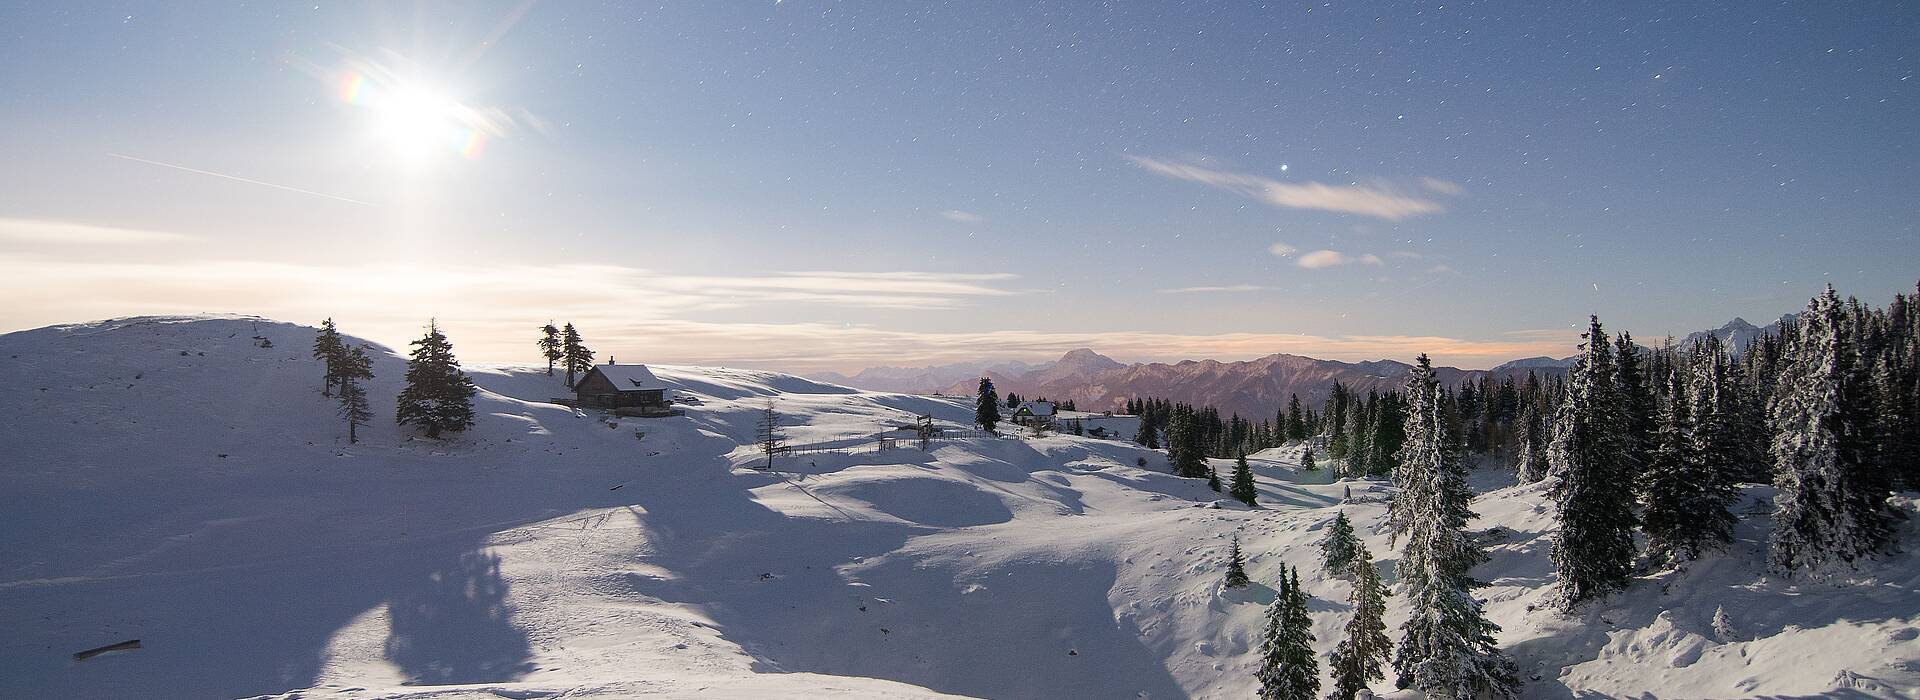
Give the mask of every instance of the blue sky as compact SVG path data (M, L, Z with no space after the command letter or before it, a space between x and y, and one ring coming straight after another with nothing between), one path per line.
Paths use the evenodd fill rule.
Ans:
M1281 351L1342 359L1400 358L1424 350L1466 367L1542 353L1565 355L1588 312L1645 339L1795 310L1824 283L1880 303L1917 278L1920 7L1910 3L1539 4L835 3L788 1L627 6L609 3L0 3L0 243L0 330L137 313L242 312L310 323L332 314L348 331L399 344L435 315L470 360L531 360L528 324L574 319L601 350L640 360L840 369L996 357L1039 359L1085 344L1126 360L1251 357ZM391 94L428 95L426 118L339 99L344 78L357 73ZM435 129L481 131L484 144L472 158L441 147Z

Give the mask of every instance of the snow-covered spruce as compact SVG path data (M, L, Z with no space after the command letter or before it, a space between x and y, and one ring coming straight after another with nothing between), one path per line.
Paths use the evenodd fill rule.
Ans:
M1236 463L1231 476L1231 485L1229 489L1229 495L1249 507L1256 506L1258 493L1250 466L1247 460L1245 452L1241 450L1236 457Z
M367 345L357 345L347 352L345 360L341 364L334 379L339 388L340 416L347 422L348 444L358 443L357 432L360 425L366 424L372 416L364 382L373 378L371 357Z
M1548 451L1550 492L1557 506L1560 525L1552 553L1561 607L1569 609L1587 600L1627 586L1635 557L1634 529L1638 522L1634 512L1632 450L1611 347L1597 317L1591 318L1582 352L1570 372L1567 389L1555 421L1556 430Z
M1886 491L1877 484L1885 478L1871 461L1865 426L1849 411L1864 402L1849 379L1857 358L1847 318L1832 287L1813 299L1799 319L1801 326L1772 409L1777 494L1769 552L1770 563L1778 572L1820 571L1836 564L1849 563L1887 548L1893 540L1893 516L1886 506Z
M395 415L396 423L422 428L427 437L437 439L444 433L463 431L472 425L474 418L472 403L477 387L461 369L450 344L434 323L430 323L425 336L411 343L414 347L405 372L406 387L399 394Z
M1371 554L1362 543L1348 565L1354 581L1348 603L1352 611L1344 628L1344 635L1330 655L1329 662L1334 681L1333 699L1338 700L1351 700L1373 683L1384 678L1381 669L1391 650L1383 618L1386 610L1385 589Z
M1351 523L1344 511L1339 511L1327 529L1326 533L1320 543L1322 570L1329 575L1338 576L1349 572L1355 559L1364 548L1356 536Z
M1500 629L1485 617L1479 601L1472 597L1470 570L1487 558L1463 530L1473 515L1467 506L1472 494L1466 482L1467 472L1451 435L1429 358L1421 354L1407 388L1406 441L1402 448L1395 480L1402 490L1389 509L1389 523L1395 535L1406 540L1397 570L1404 599L1412 612L1404 624L1393 661L1399 687L1416 689L1434 698L1511 697L1518 686L1517 670L1498 650L1494 636Z
M999 411L999 398L992 380L982 376L977 387L974 416L974 423L987 432L992 434L1001 420L1001 415Z
M561 360L566 372L566 386L572 389L576 384L577 375L584 375L593 368L595 353L586 346L581 335L572 323L568 321L561 330Z
M1700 557L1703 550L1724 545L1732 540L1732 529L1737 520L1730 509L1738 497L1737 441L1734 434L1734 387L1726 371L1727 360L1715 337L1709 336L1686 355L1670 351L1655 432L1648 452L1649 464L1642 474L1643 529L1648 539L1648 554L1655 563L1676 563Z
M1224 586L1228 588L1242 588L1250 585L1250 579L1245 570L1245 563L1237 534L1231 541L1229 553L1229 557Z
M1317 696L1320 685L1318 660L1313 648L1312 622L1307 609L1307 596L1301 587L1297 569L1283 568L1274 601L1269 605L1261 648L1262 662L1258 675L1261 700L1311 700Z

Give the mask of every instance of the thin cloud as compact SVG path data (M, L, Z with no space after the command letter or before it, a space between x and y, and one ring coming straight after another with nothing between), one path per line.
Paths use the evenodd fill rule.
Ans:
M1382 188L1358 185L1331 185L1315 182L1292 184L1266 178L1155 158L1128 155L1128 159L1151 172L1167 177L1201 184L1249 197L1276 207L1320 210L1368 216L1394 221L1445 211L1442 206L1434 201Z
M1574 346L1565 338L1530 340L1480 340L1432 336L1328 336L1275 333L1183 334L1140 332L1061 333L1033 331L922 333L814 323L772 324L713 323L674 319L630 328L640 356L657 356L661 362L742 365L795 371L828 370L849 372L872 366L899 366L909 356L914 364L937 364L962 361L1051 359L1075 348L1092 347L1107 355L1151 362L1175 362L1188 359L1248 360L1278 352L1345 361L1392 359L1408 362L1424 351L1442 365L1485 368L1519 357L1569 354ZM688 354L690 348L721 348L708 355ZM617 335L625 335L626 329L611 329Z
M1164 289L1157 290L1161 293L1174 294L1205 293L1231 293L1263 291L1271 288L1265 286L1246 284L1217 286L1200 286Z
M811 272L783 272L760 276L703 276L665 275L652 277L638 284L663 288L693 297L713 297L725 308L736 308L751 303L785 302L896 309L943 309L964 306L966 299L976 297L1011 296L1015 292L990 286L985 283L1013 279L1014 275L1001 273L961 274L914 272L878 272L870 273L815 271Z
M404 265L333 266L241 260L152 263L95 261L0 253L0 297L17 303L0 306L0 328L14 329L136 314L247 313L306 324L331 316L353 335L398 348L417 336L426 318L437 317L467 362L536 362L530 339L551 318L577 323L597 351L654 363L750 366L796 371L852 371L869 366L985 359L1040 359L1085 346L1126 358L1155 361L1207 358L1237 361L1282 352L1339 360L1409 359L1424 351L1443 364L1486 367L1517 357L1570 354L1578 329L1523 331L1488 340L1419 336L1324 336L1282 333L1053 332L1049 331L919 332L815 321L780 322L717 320L713 311L795 300L872 308L948 308L1015 293L995 286L1017 278L1004 274L797 272L735 276L678 276L623 266L585 265L408 266ZM232 289L249 289L244 302L236 302Z
M985 217L978 214L961 210L950 210L942 210L936 214L953 222L970 224L979 223L985 221Z
M1429 176L1420 178L1421 185L1434 192L1450 196L1457 196L1465 193L1464 186L1456 182Z
M369 325L369 336L382 342L404 341L422 318L434 316L485 325L513 327L555 316L593 325L658 320L680 315L789 304L835 308L941 310L964 308L981 299L1018 294L992 285L1013 279L1013 275L910 272L865 273L812 271L730 276L690 276L622 266L566 264L556 265L425 266L392 264L320 265L250 260L200 260L137 262L0 253L0 297L19 302L0 309L0 327L15 328L135 314L172 314L231 310L305 322L331 315L352 316ZM246 308L234 308L233 289L247 289Z
M1362 264L1376 266L1383 264L1382 260L1376 255L1368 253L1355 256L1335 250L1324 249L1314 251L1301 255L1296 263L1299 267L1310 269L1320 269L1343 266L1357 263Z
M106 244L153 244L174 243L196 240L195 236L171 232L103 226L63 221L15 218L0 218L0 240L25 243L87 245Z
M1274 256L1285 257L1290 256L1299 250L1298 248L1290 244L1283 242L1276 242L1268 247L1268 252Z

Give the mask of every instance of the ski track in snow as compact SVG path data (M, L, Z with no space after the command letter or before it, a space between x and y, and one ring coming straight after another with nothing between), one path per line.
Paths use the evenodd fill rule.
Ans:
M0 697L570 698L595 697L1250 697L1262 615L1282 563L1301 567L1320 651L1330 651L1345 623L1347 584L1318 572L1316 542L1338 508L1346 511L1392 582L1394 553L1379 533L1387 486L1298 470L1298 446L1251 455L1263 505L1251 510L1165 471L1165 455L1122 442L1062 436L984 438L858 455L819 454L783 458L780 474L752 471L757 410L775 398L792 443L855 439L926 413L957 428L971 419L969 399L867 392L754 370L654 366L676 394L698 398L679 418L614 420L544 402L566 390L541 367L468 367L480 388L475 429L445 442L414 440L390 423L404 360L380 347L369 391L377 416L350 447L310 356L312 328L242 317L124 319L0 335L0 446ZM1535 697L1914 697L1920 684L1920 568L1907 553L1868 564L1846 581L1780 581L1760 571L1769 489L1749 487L1735 545L1677 572L1646 573L1630 590L1570 616L1549 612L1551 508L1537 487L1511 485L1493 467L1478 472L1477 522L1492 555L1478 592ZM1222 590L1226 544L1238 532L1255 586ZM143 647L74 663L71 652L135 637ZM1729 639L1712 629L1718 607L1735 623ZM1390 636L1407 613L1389 598Z

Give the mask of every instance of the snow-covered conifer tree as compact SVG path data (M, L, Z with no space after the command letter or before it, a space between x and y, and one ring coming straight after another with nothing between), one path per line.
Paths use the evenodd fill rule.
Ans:
M1262 646L1263 663L1257 675L1261 683L1260 696L1261 700L1313 700L1319 689L1318 660L1312 648L1314 639L1306 603L1307 597L1300 585L1297 570L1283 569L1279 590L1267 613L1267 623Z
M1251 470L1243 450L1236 458L1236 464L1231 477L1230 495L1237 500L1249 506L1257 505L1257 491Z
M556 364L565 358L564 345L560 330L550 322L540 329L542 333L542 337L537 343L547 364L546 373L549 377L553 375Z
M1920 489L1920 430L1916 430L1914 410L1920 391L1914 379L1914 360L1906 342L1902 341L1890 348L1876 363L1873 374L1874 428L1876 460L1897 486L1909 490Z
M1635 553L1634 481L1623 402L1615 385L1616 370L1611 347L1597 317L1592 317L1582 353L1569 373L1568 388L1555 421L1555 433L1548 449L1552 496L1558 508L1560 526L1554 537L1552 557L1558 577L1558 603L1569 609L1586 600L1627 586Z
M1404 439L1402 434L1404 415L1403 398L1396 392L1388 392L1382 395L1373 424L1369 460L1360 474L1369 476L1390 474L1394 468L1398 451Z
M1323 571L1330 575L1339 576L1349 571L1353 559L1363 547L1344 511L1339 511L1319 544L1322 554Z
M1522 483L1538 482L1545 474L1547 469L1547 461L1545 455L1545 431L1538 410L1529 402L1520 408L1519 424L1516 439L1518 453L1516 459L1517 478Z
M1697 557L1705 547L1729 542L1736 518L1729 510L1739 495L1729 474L1719 470L1702 457L1693 414L1697 394L1689 390L1680 367L1668 367L1659 415L1648 453L1649 463L1641 476L1644 506L1643 529L1648 537L1649 554L1658 562L1678 562Z
M322 395L330 397L332 388L338 384L343 366L348 353L343 341L331 317L323 321L316 336L312 356L323 362L324 371Z
M1250 584L1250 580L1244 568L1244 558L1236 535L1231 542L1229 556L1229 562L1225 579L1225 587L1234 588L1244 587Z
M1831 564L1850 562L1882 550L1892 542L1892 516L1886 504L1888 494L1872 486L1873 478L1862 473L1873 466L1865 460L1864 427L1848 421L1849 403L1866 398L1851 395L1849 377L1856 360L1849 336L1849 322L1832 287L1813 299L1800 317L1801 329L1788 352L1787 365L1771 410L1775 440L1773 444L1777 490L1770 543L1770 565L1777 571L1817 570Z
M593 369L595 353L588 348L576 328L569 321L562 330L562 360L566 373L566 385L570 388L575 386L577 372L583 374Z
M1202 437L1198 420L1190 406L1178 405L1174 410L1167 433L1167 447L1175 476L1189 478L1201 478L1207 475L1207 462L1201 444Z
M1655 405L1654 391L1646 370L1644 355L1629 333L1624 331L1618 335L1614 350L1613 378L1619 400L1620 424L1630 468L1637 472L1646 466L1646 453L1651 442L1658 411Z
M976 400L975 423L987 432L992 433L1001 419L1001 415L999 411L999 398L993 382L988 377L982 377L979 381Z
M472 398L476 390L470 378L464 374L445 336L438 331L437 324L431 323L424 337L411 343L415 347L410 356L405 377L406 385L399 396L395 417L398 424L422 427L429 438L439 438L442 433L463 431L473 423Z
M339 386L340 416L346 420L349 428L349 444L357 444L357 426L366 423L371 416L364 386L361 381L373 378L371 360L365 345L353 347L347 354L336 378Z
M1309 430L1297 394L1290 394L1287 412L1286 429L1286 437L1290 440L1305 440L1309 435Z
M1380 666L1386 659L1390 650L1390 642L1385 633L1385 590L1370 552L1362 544L1349 564L1354 583L1349 602L1353 612L1345 627L1345 637L1335 646L1329 662L1335 683L1332 698L1339 700L1353 700L1360 691L1368 689L1372 682L1384 679Z
M1420 355L1407 388L1406 436L1393 477L1401 491L1389 508L1389 526L1406 543L1397 569L1408 604L1414 612L1402 627L1403 635L1393 658L1398 687L1416 689L1434 698L1512 697L1518 684L1516 668L1496 648L1493 635L1500 629L1485 618L1479 602L1470 595L1470 569L1486 558L1464 531L1473 515L1468 505L1472 493L1466 483L1467 471L1459 456L1429 358Z

